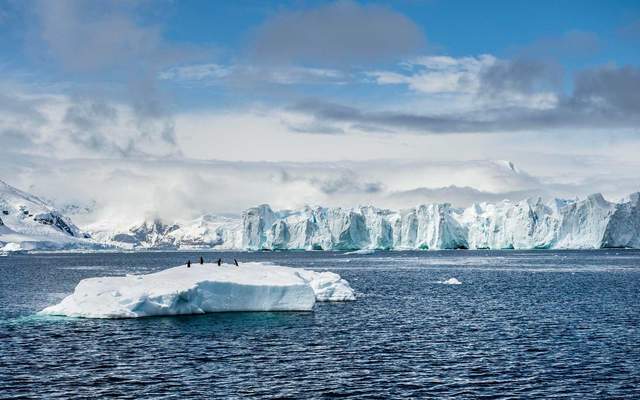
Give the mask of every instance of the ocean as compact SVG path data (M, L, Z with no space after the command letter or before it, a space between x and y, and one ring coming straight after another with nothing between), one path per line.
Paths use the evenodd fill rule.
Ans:
M194 253L180 252L16 254L0 258L0 398L246 398L554 398L640 398L640 250L569 251L458 251L388 252L360 255L337 252L302 252ZM314 312L224 313L193 316L100 320L36 316L36 312L63 299L82 278L150 272L196 260L201 254L207 259L271 262L288 266L336 272L349 281L359 296L355 302L317 304ZM451 277L463 282L459 285L442 284Z

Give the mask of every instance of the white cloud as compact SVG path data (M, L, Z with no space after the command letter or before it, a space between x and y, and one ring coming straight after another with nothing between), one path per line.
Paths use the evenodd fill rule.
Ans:
M468 104L469 109L524 107L536 109L546 109L553 108L558 103L558 97L556 93L551 91L543 91L531 93L523 93L516 90L502 90L499 96L488 96L483 85L483 75L492 67L505 62L491 55L485 54L475 57L422 56L399 64L399 70L391 71L382 70L366 72L368 77L373 78L378 85L404 85L414 92L425 97L437 96L440 101L444 100L451 104L442 104L442 108L459 108L460 102Z
M371 204L383 207L403 208L432 201L446 201L458 205L467 205L472 201L484 200L495 201L507 198L514 200L533 195L583 196L600 188L611 198L616 199L631 192L640 183L638 178L628 174L613 181L599 176L582 181L570 180L550 182L514 168L505 161L476 161L381 160L332 162L262 162L178 159L60 159L23 157L15 160L0 159L0 169L5 172L1 178L11 184L54 200L59 204L95 205L94 212L78 217L79 224L90 224L99 221L116 226L126 226L145 218L160 217L168 220L187 219L207 213L238 213L247 207L268 203L277 208L298 208L307 204L319 204L329 206L353 206Z
M179 67L174 67L162 72L158 75L159 79L167 80L186 81L219 80L227 77L233 72L232 68L213 63L209 63L205 64L198 64Z
M351 80L347 73L333 69L292 66L277 66L237 65L210 64L195 64L167 69L158 75L159 79L181 83L191 84L196 83L206 85L233 84L261 84L265 83L285 85L306 84L344 84Z
M373 71L368 73L379 85L392 84L405 84L413 91L430 94L449 93L455 93L476 94L480 86L480 75L483 69L495 63L497 59L490 55L482 55L478 57L471 57L455 58L443 56L427 56L416 58L401 64L403 72Z
M61 203L96 204L97 211L79 219L80 224L103 220L126 225L146 217L159 216L169 219L193 217L206 212L229 214L266 201L278 208L294 208L309 204L354 206L362 203L390 207L407 207L422 202L447 200L459 204L466 204L473 199L518 198L525 195L544 194L571 197L601 190L614 200L640 187L637 156L638 139L632 135L621 135L617 138L582 134L554 136L530 133L517 136L498 134L442 136L420 136L401 130L391 134L382 132L372 135L346 123L337 124L345 135L316 135L292 130L291 126L315 127L307 115L290 110L264 106L178 114L175 120L175 142L156 134L162 129L144 129L133 107L116 102L72 97L56 93L41 93L18 85L5 84L12 97L0 97L0 179ZM511 159L528 174L513 170L507 163L478 160ZM164 123L161 119L148 121L151 125Z
M177 155L180 151L174 140L173 125L162 117L142 116L135 108L125 104L88 97L73 97L60 94L42 93L26 91L17 85L0 83L0 88L7 86L11 88L12 97L8 98L0 97L0 138L9 135L21 137L27 144L13 151L39 156L48 156L53 153L58 158L86 158L119 157L151 155Z

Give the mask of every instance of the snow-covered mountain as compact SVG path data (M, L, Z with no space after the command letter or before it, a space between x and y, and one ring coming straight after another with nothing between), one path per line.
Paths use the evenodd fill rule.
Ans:
M39 198L11 186L0 180L0 251L35 250L52 250L78 248L93 248L101 246L90 239L90 235L83 232L68 218Z
M445 203L424 205L397 211L372 207L344 208L306 207L300 210L273 211L267 204L245 210L240 217L205 215L193 220L168 223L155 219L138 223L124 229L109 229L106 223L98 223L82 231L68 218L39 198L14 188L0 181L0 251L24 250L89 249L117 248L122 249L160 249L277 250L295 249L308 250L407 249L532 249L553 248L572 249L640 247L640 192L619 203L608 202L598 193L581 200L560 200L544 201L539 198L513 202L507 200L496 203L478 203L466 208L457 208Z
M134 225L128 229L112 231L106 229L92 230L92 237L97 241L107 245L125 249L240 249L242 245L241 219L210 215L205 215L194 220L167 224L158 219L142 222Z

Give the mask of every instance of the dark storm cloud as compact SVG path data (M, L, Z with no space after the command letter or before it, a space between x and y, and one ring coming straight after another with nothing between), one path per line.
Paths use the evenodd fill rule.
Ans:
M110 123L115 125L117 118L117 110L113 107L103 102L91 102L83 104L75 104L69 107L66 112L64 118L64 122L68 123L81 130L94 130L100 124Z
M111 105L101 101L84 100L71 104L67 109L64 116L63 121L66 125L71 139L74 143L80 145L86 149L104 154L127 156L133 151L133 145L129 143L125 146L119 146L110 138L109 131L110 128L117 125L118 113L116 109Z
M325 125L317 123L298 124L282 121L283 124L287 127L289 131L297 133L306 134L336 135L340 135L345 134L344 130L340 128L330 125Z
M605 67L583 71L576 76L574 95L571 100L574 107L586 107L599 109L604 112L623 118L627 116L640 116L640 67L625 66L621 68Z
M537 59L554 60L572 58L588 57L598 52L602 47L601 39L594 33L574 30L555 37L549 37L541 38L525 46L519 47L515 49L515 58L521 57L529 59Z
M451 133L493 130L491 121L466 120L461 116L432 116L395 112L364 111L357 108L333 103L314 101L305 101L294 105L291 110L303 113L313 117L319 123L346 123L350 125L355 125L358 129L364 126L377 131L386 131L397 128L401 129L420 130L431 133Z
M379 182L366 182L354 171L349 169L343 170L337 169L338 175L324 174L315 175L309 172L295 173L291 173L283 169L274 174L273 179L279 183L288 183L301 182L306 183L322 192L324 195L349 194L372 194L384 192L384 185Z
M283 11L268 20L256 30L250 52L260 62L284 63L293 62L314 63L322 65L385 61L408 55L422 48L425 42L421 29L406 16L379 5L360 5L351 1L340 1L316 8L300 11Z
M516 59L511 61L498 60L492 65L483 70L480 75L480 79L481 85L480 89L481 95L499 95L503 92L508 91L528 94L546 90L558 90L562 82L563 73L562 69L559 65L545 62L533 59Z
M322 124L335 123L359 126L365 125L383 129L407 129L418 133L433 134L508 132L531 130L609 128L636 128L640 122L640 68L632 66L618 67L605 67L582 71L575 77L574 90L570 95L560 97L556 105L546 109L536 109L521 107L498 107L477 112L435 115L427 115L389 111L366 111L358 108L332 103L313 101L301 102L293 106L292 110L306 114ZM505 82L498 82L500 74L496 72L484 76L481 87L488 87L497 92L504 89L535 90L537 80L526 73L543 71L530 66L507 66L503 68Z

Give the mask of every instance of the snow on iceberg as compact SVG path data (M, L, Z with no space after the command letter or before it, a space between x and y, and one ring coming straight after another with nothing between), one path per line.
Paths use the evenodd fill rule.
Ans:
M344 255L368 255L375 254L375 250L371 249L360 249L362 250L358 250L347 252L345 252Z
M0 251L8 253L11 252L18 252L22 250L23 250L19 243L10 242L0 248Z
M73 293L56 305L45 308L38 314L91 318L130 318L152 316L179 315L234 311L311 311L316 301L331 301L354 300L355 296L348 283L338 275L328 272L317 272L259 263L244 263L239 267L227 264L220 266L213 264L193 264L190 269L184 265L145 275L128 275L124 277L101 277L84 279L78 284Z
M306 270L298 270L301 277L309 283L315 294L317 301L351 301L355 300L355 293L346 280L342 279L340 275L328 271L322 272L318 272Z

